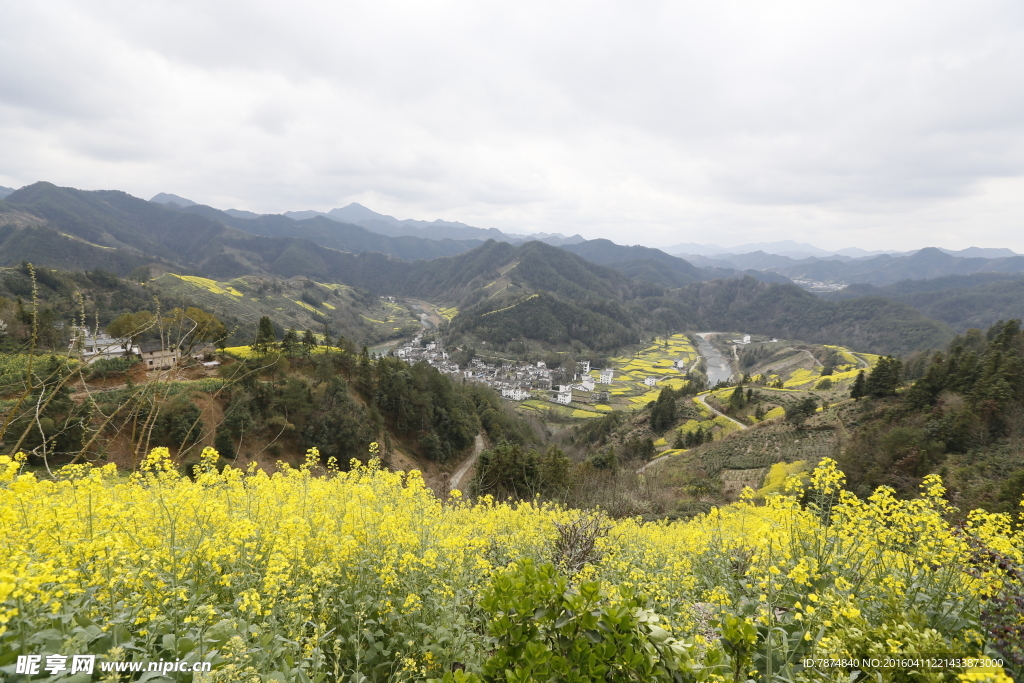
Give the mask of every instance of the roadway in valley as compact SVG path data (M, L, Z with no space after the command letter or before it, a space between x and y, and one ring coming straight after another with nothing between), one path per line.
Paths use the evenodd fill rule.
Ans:
M461 489L462 479L466 474L475 464L480 454L484 448L484 440L482 435L478 434L475 439L474 448L472 454L466 459L455 473L449 478L449 490Z
M701 332L694 334L702 340L698 343L698 352L705 361L707 368L708 385L713 387L720 381L728 381L733 375L732 367L716 348L707 341L707 337L722 333L714 332ZM741 429L748 429L749 426L725 414L711 406L705 400L705 395L697 395L693 398L715 415L723 417L738 425ZM642 473L649 467L672 456L667 454L650 461L638 469L638 473Z

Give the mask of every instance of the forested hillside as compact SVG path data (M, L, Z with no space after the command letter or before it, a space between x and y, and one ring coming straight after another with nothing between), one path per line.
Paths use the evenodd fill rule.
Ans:
M952 333L947 325L927 318L908 305L879 298L859 298L836 302L824 300L793 285L765 284L750 278L722 280L692 285L673 293L669 299L679 305L678 316L695 322L695 327L702 329L736 329L790 339L800 339L811 342L839 344L878 353L903 354L917 349L942 348L951 339Z
M880 485L889 485L908 496L926 474L938 472L946 479L954 503L966 509L982 506L990 510L1015 511L1024 493L1024 339L1019 320L997 323L984 332L974 329L952 340L946 351L916 357L904 371L912 381L911 387L897 394L884 390L879 397L866 399L851 441L839 459L853 490L862 493Z
M970 328L987 328L999 320L1014 318L1024 318L1024 279L1018 275L1006 273L980 273L966 276L949 276L925 280L908 280L881 287L870 285L853 285L825 296L830 299L837 300L869 296L880 297L910 305L927 317L947 323L956 331L963 332Z
M251 234L272 237L292 237L301 238L330 248L354 253L373 251L382 253L406 260L429 259L461 253L482 244L483 240L477 239L456 240L450 239L430 239L407 235L389 236L370 231L360 226L320 216L297 220L281 215L262 215L251 218L242 218L205 206L197 205L182 209L187 212L203 216Z
M906 256L880 255L872 258L858 259L845 262L831 259L808 259L784 266L774 266L770 269L792 278L801 278L826 282L884 285L908 279L926 279L986 272L1024 273L1024 256L1010 256L995 258L953 256L935 248L925 248Z

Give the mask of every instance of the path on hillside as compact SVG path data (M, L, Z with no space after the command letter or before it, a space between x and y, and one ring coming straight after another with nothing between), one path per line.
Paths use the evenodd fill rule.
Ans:
M741 429L748 429L751 427L719 411L705 402L703 395L696 395L693 399L700 403L717 416L721 416L740 426ZM673 455L663 455L650 461L636 471L641 474L649 467L672 456Z
M698 395L693 398L717 416L725 417L725 418L738 425L743 429L748 429L749 426L725 414L711 406L704 400L705 396L703 395Z
M450 478L448 488L451 490L460 489L461 481L464 476L475 464L480 454L484 448L484 441L482 435L478 434L475 438L474 448L472 453L459 468Z

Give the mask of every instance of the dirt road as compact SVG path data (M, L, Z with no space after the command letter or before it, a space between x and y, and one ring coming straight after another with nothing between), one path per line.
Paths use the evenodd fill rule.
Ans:
M472 454L468 457L454 474L450 477L448 490L461 489L462 480L465 475L475 464L480 454L485 446L483 436L478 434L475 438L474 448Z
M749 429L749 426L730 417L712 407L706 403L703 395L698 395L693 398L703 405L715 415L724 417L729 420L738 425L743 429ZM649 467L672 456L670 455L664 455L650 461L636 471L641 474Z
M743 429L748 429L749 426L717 410L706 402L703 395L698 395L693 398L703 405L714 414L725 418L738 425Z

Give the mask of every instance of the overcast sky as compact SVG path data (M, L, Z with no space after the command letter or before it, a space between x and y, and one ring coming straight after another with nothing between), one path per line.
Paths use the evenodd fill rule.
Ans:
M212 206L266 212L333 208L354 201L400 218L448 219L515 232L547 231L657 246L693 241L726 245L793 238L826 247L886 248L1007 246L1024 253L1024 2L1010 1L684 2L333 2L187 1L73 2L0 0L0 185L17 187L40 180L86 189L120 189L144 198L166 191Z

